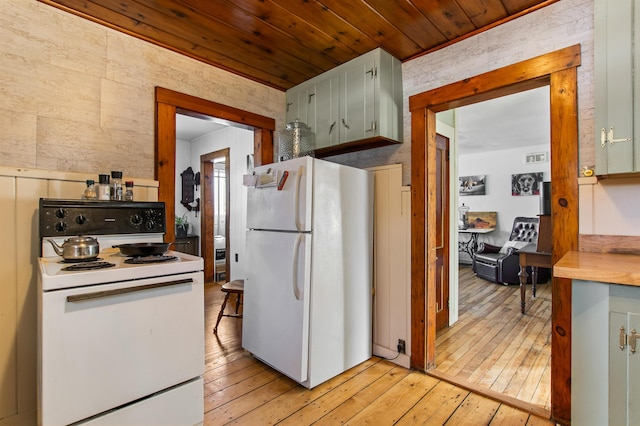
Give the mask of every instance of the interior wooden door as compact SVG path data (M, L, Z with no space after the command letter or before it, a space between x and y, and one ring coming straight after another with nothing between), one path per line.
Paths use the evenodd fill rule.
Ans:
M449 325L449 207L449 139L439 134L436 134L436 225L436 320L436 330L439 330Z
M202 155L200 158L201 164L200 168L201 172L202 186L201 194L202 198L201 241L201 246L200 255L204 260L204 268L205 282L215 281L215 266L216 256L214 236L215 232L214 219L214 213L216 209L214 187L214 159L223 157L225 164L225 207L225 274L227 278L231 276L229 256L230 250L230 216L229 212L230 200L230 185L229 181L230 171L230 148L225 148L217 151Z

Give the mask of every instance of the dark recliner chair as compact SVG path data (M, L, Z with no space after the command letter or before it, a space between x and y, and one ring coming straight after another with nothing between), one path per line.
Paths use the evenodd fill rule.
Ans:
M519 284L519 260L518 249L530 244L537 246L539 219L526 217L515 217L511 233L509 239L502 248L485 243L480 244L478 250L472 257L472 267L477 276L492 282L506 284ZM539 268L537 283L545 283L550 277L550 270L546 268ZM528 278L527 283L531 283L531 268L527 267Z

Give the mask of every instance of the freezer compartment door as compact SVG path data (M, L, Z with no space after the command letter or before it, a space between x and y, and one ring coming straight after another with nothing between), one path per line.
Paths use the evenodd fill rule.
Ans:
M255 168L255 172L258 177L258 183L262 179L267 183L248 188L247 203L247 228L252 229L281 230L302 232L311 231L312 207L312 192L313 160L310 156ZM285 170L287 175L283 182L283 177Z
M308 365L309 329L310 261L312 236L309 234L260 231L247 231L247 262L248 268L245 279L243 317L243 347L260 359L291 378L301 383L307 380Z

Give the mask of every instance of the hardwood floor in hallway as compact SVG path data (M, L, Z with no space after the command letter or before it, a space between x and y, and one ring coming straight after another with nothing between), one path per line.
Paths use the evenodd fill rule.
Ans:
M205 284L206 343L205 350L205 426L229 424L248 425L288 424L295 425L335 425L339 424L406 425L553 425L553 422L427 375L400 367L386 360L375 357L310 390L299 385L256 359L241 347L241 319L222 317L217 336L212 333L223 298L219 283Z
M436 374L474 390L494 392L538 406L548 410L550 406L551 312L551 283L537 284L537 298L532 298L531 286L527 285L527 302L525 315L520 313L520 291L517 285L505 286L489 282L475 276L470 266L461 266L459 282L459 322L438 332L436 343Z

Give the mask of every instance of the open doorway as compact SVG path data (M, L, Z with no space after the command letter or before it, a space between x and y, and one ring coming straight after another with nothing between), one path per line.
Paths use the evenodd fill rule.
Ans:
M156 165L155 176L159 183L158 192L158 200L165 202L167 215L167 223L173 223L175 219L176 145L176 112L215 118L219 121L233 126L251 130L253 138L253 161L255 165L269 164L273 162L273 132L275 128L275 120L249 112L188 95L157 87L156 92ZM164 239L169 242L175 240L175 231L173 227L168 227ZM212 281L214 277L214 269L212 265L205 270L205 281ZM203 252L207 247L201 246L201 255L206 258L207 254ZM213 252L209 255L213 262Z
M554 263L570 250L578 248L578 184L577 68L580 64L580 45L567 48L458 82L444 87L409 97L409 108L411 112L412 152L412 270L411 311L412 335L411 366L428 372L435 364L435 249L436 239L435 230L425 224L435 223L435 198L436 183L434 177L436 170L435 114L449 109L548 85L550 92L551 130L551 180L555 184L551 202L553 246L552 262ZM552 278L552 355L551 371L554 385L551 390L551 417L562 422L569 422L571 409L570 371L571 359L571 292L568 280Z
M545 181L550 179L549 148L549 88L546 86L442 112L437 114L437 144L441 133L451 136L451 172L440 178L449 180L450 194L444 185L436 194L446 191L452 200L447 206L451 225L445 232L453 237L450 267L450 299L442 301L441 280L436 278L436 360L434 373L453 382L518 400L546 410L550 409L550 370L551 297L549 284L539 285L536 299L529 298L525 315L521 315L517 271L509 266L506 278L511 283L508 287L476 276L471 267L471 252L484 243L500 248L509 238L515 217L537 217L541 212L540 196L532 193L527 196L511 196L512 173L542 173ZM473 191L460 185L460 175L478 182ZM451 314L445 322L439 316L443 304L451 306ZM528 161L532 153L543 153L544 161ZM465 223L461 222L460 209L464 203ZM507 264L512 265L517 260L517 255L509 257Z

